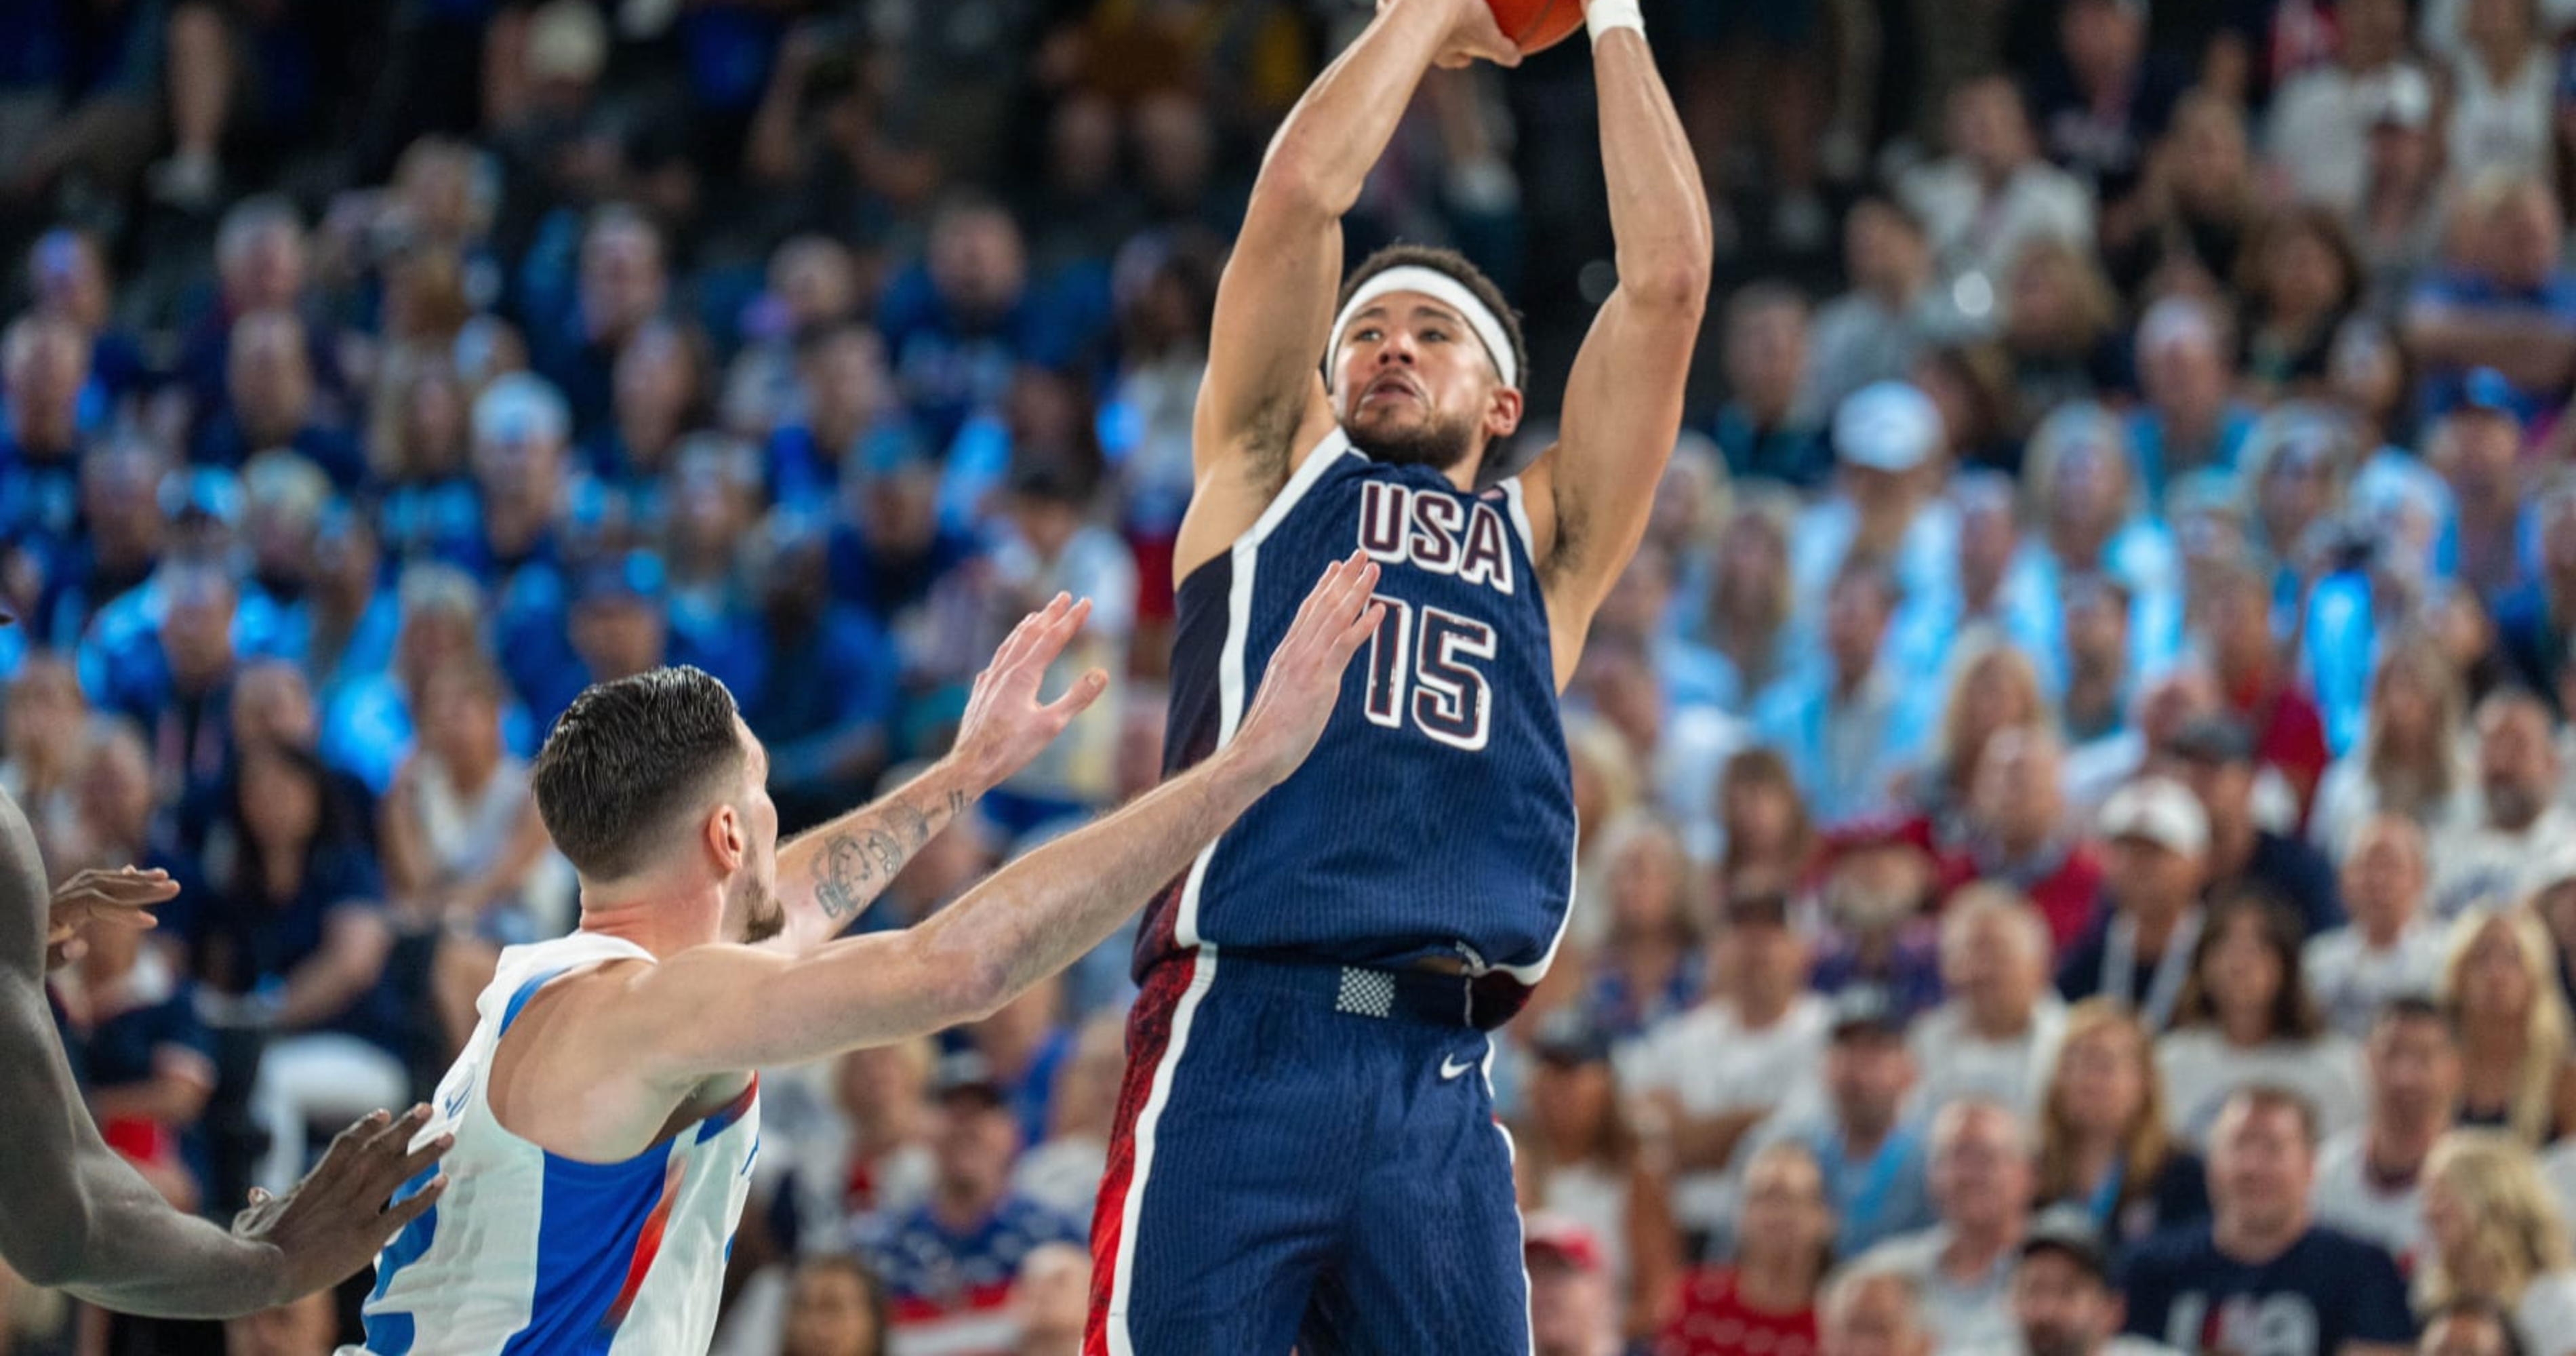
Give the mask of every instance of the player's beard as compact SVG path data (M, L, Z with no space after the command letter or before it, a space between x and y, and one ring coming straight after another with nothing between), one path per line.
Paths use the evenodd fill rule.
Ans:
M1468 417L1446 418L1432 412L1419 421L1402 427L1363 427L1356 421L1345 422L1345 431L1353 446L1374 461L1385 464L1424 466L1445 474L1475 454L1476 420Z
M784 911L774 895L756 879L745 884L745 918L740 942L746 945L756 945L776 937L783 931L785 923Z

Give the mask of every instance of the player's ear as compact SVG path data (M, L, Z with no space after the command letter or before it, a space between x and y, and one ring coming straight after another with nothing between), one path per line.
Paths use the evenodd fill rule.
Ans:
M718 804L707 817L704 828L706 846L720 873L729 875L738 870L748 855L749 835L742 816L735 806L728 802Z
M1497 440L1511 436L1519 427L1525 408L1523 392L1513 387L1497 385L1492 394L1484 421L1484 430L1490 438Z

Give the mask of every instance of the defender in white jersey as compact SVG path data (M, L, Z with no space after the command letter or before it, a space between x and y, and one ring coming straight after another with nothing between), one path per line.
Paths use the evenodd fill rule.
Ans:
M756 1067L811 1059L980 1019L1092 947L1305 758L1330 715L1348 659L1383 616L1370 599L1379 571L1357 554L1328 568L1271 663L1239 733L1223 752L1113 814L1019 860L917 928L831 941L934 832L1047 743L1106 686L1096 670L1051 705L1036 701L1040 678L1088 613L1064 596L1017 627L975 686L953 754L888 798L778 848L765 755L719 682L693 669L665 669L588 689L558 722L536 764L536 794L549 831L582 878L582 925L570 937L505 951L466 1051L442 1082L424 1141L451 1134L446 1194L385 1247L365 1310L367 1342L342 1356L485 1356L523 1352L703 1352L714 1327L723 1266L759 1145Z

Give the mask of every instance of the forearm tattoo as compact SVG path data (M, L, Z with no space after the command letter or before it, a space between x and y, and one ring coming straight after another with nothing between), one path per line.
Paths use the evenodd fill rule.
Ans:
M899 793L871 812L854 817L846 826L829 832L823 844L815 893L826 917L840 923L855 917L939 829L929 814ZM963 811L969 799L963 791L952 789L934 810L950 821Z

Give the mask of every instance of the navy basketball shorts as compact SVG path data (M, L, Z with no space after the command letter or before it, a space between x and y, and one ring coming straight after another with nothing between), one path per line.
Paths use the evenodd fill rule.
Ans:
M1126 1076L1092 1234L1095 1273L1085 1356L1201 1356L1217 1352L1312 1356L1527 1356L1531 1340L1509 1138L1497 1121L1486 1073L1491 1038L1467 1023L1466 982L1455 977L1256 960L1204 948L1151 969L1130 1017Z

